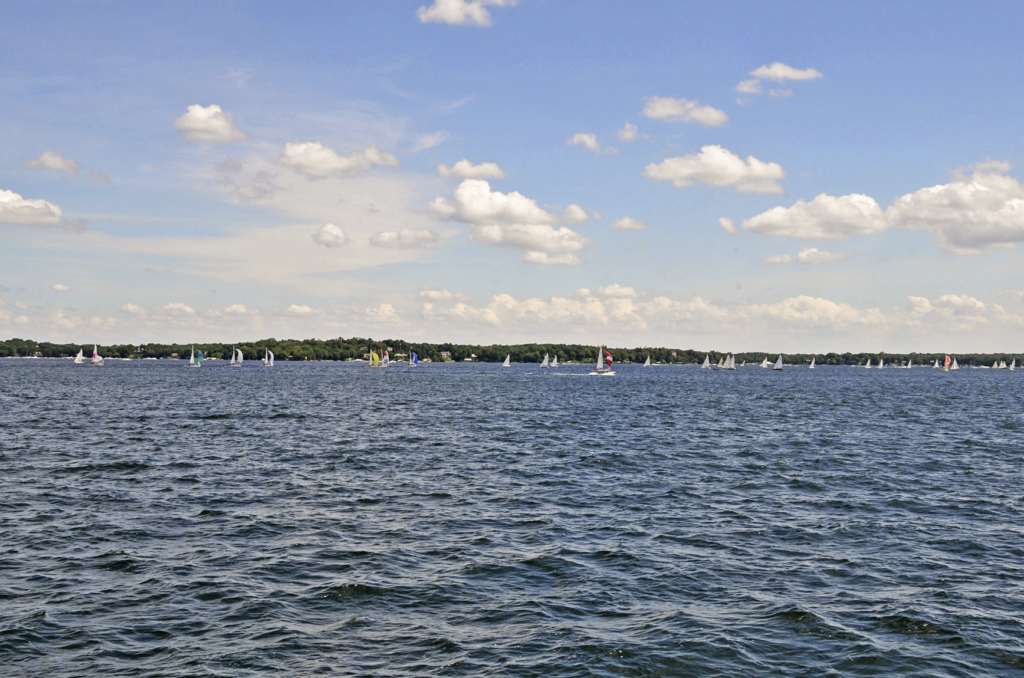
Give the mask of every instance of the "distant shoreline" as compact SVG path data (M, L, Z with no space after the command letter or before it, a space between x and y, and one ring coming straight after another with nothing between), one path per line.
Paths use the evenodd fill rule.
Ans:
M386 350L392 362L406 361L414 351L421 362L464 362L501 363L508 355L513 363L541 363L546 354L562 363L592 363L597 355L597 345L552 343L489 345L413 342L397 339L377 340L357 337L325 340L264 339L252 342L226 343L97 345L101 356L114 359L188 359L193 348L210 361L229 360L233 349L240 349L247 360L261 360L267 351L272 351L277 361L355 362L368 359L371 347L379 354ZM766 358L773 363L781 353L745 351L733 353L662 347L608 348L617 364L642 363L650 356L652 364L701 364L707 356L713 364L732 354L738 365L762 362ZM785 365L809 364L813 357L817 365L840 365L863 366L869 359L874 366L881 360L894 367L912 361L915 366L932 366L937 359L941 364L947 354L922 352L904 353L871 352L819 353L783 353L782 358ZM90 356L94 344L61 344L14 338L0 341L0 358L71 358L80 350ZM1000 362L1021 364L1022 353L949 353L960 365L985 367Z

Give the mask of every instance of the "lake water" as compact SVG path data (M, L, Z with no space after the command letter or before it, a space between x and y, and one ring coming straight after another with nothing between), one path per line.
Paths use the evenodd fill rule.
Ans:
M780 373L749 367L730 373L679 367L618 366L614 378L584 377L589 366L426 365L372 370L363 365L315 363L185 369L177 362L110 362L102 368L74 367L67 360L0 360L0 676L496 675L503 676L1022 676L1024 666L1024 371L867 370L848 367L790 368Z

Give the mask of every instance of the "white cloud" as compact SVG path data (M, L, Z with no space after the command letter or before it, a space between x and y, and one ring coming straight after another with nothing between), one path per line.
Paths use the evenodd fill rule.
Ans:
M545 224L494 224L482 226L474 226L469 238L471 242L510 247L531 252L577 252L583 249L590 240L566 227L555 228Z
M0 190L0 223L34 225L61 225L63 212L60 206L41 199L26 199L10 190Z
M177 314L194 315L195 313L194 309L182 302L170 302L161 307L166 311Z
M821 251L816 248L812 247L803 249L797 256L797 261L802 264L808 264L812 265L835 262L843 260L847 258L849 253L840 251L836 252Z
M134 315L141 315L145 313L145 309L141 306L131 303L127 303L122 305L120 310L126 313Z
M597 139L595 134L589 133L577 133L570 138L566 143L568 145L582 145L592 152L597 153L601 152L601 147Z
M638 129L636 125L628 122L623 125L623 127L617 131L618 139L623 142L630 142L635 140L638 135Z
M23 166L28 169L47 168L67 173L68 175L75 176L78 172L82 165L72 159L64 157L61 153L48 150L34 160L24 162Z
M346 244L349 240L343 229L331 223L327 223L311 235L314 242L328 248L333 248L340 247Z
M737 192L760 193L780 193L784 190L777 182L785 177L784 169L777 163L761 161L751 155L745 160L718 145L706 145L697 153L679 157L668 158L657 164L651 163L644 169L644 176L658 180L671 180L676 187L686 187L701 183L720 187L734 185Z
M451 25L468 25L485 27L492 25L491 16L486 6L503 7L516 5L515 0L435 0L431 7L421 6L416 13L422 23L443 23Z
M630 230L634 231L641 230L645 230L650 228L650 224L628 217L623 217L612 222L611 225L612 230Z
M437 172L439 176L448 178L471 179L501 179L506 177L506 174L496 163L484 162L474 166L468 159L464 159L457 162L450 168L444 164L439 164Z
M88 174L90 178L94 183L101 184L108 184L112 182L109 176L102 172L92 172Z
M308 315L312 313L313 309L307 305L303 305L291 304L286 310L285 312L291 315Z
M885 316L877 309L860 310L844 303L837 303L826 299L804 295L798 295L773 304L754 305L746 308L744 313L756 319L760 318L772 321L779 321L791 326L843 328L853 325L883 325L886 321Z
M234 304L225 308L224 312L230 315L245 315L249 312L247 308L244 304Z
M955 254L974 254L995 248L1011 246L1015 243L1024 242L1024 184L1004 173L1009 169L1009 164L988 162L975 165L970 176L958 175L950 183L922 189L896 199L886 212L886 218L892 227L921 230L932 234L940 248Z
M59 283L52 285L52 290L59 292L68 292L73 291L71 287L65 284Z
M567 252L552 255L545 252L530 251L524 254L523 261L527 263L541 265L552 265L571 266L583 264L577 255Z
M776 235L804 239L841 239L859 235L867 235L885 230L887 226L882 212L877 202L869 196L856 194L837 197L821 194L809 202L798 200L791 208L777 207L743 221L743 228L767 235Z
M769 65L763 65L749 73L756 78L778 82L783 82L789 80L803 81L815 79L824 77L822 73L813 68L801 69L797 69L780 62L775 62Z
M793 95L793 89L770 89L769 92L770 96L777 98L785 98Z
M355 174L366 172L376 166L400 167L399 160L393 155L382 152L372 145L362 150L355 151L348 156L342 156L332 149L319 142L289 142L285 146L277 162L309 177L320 178L340 173Z
M747 94L756 94L761 93L762 89L759 79L748 79L740 82L735 88L736 92Z
M597 288L597 295L606 298L635 298L640 295L631 287L623 286L616 283L610 285Z
M769 257L764 260L764 263L772 265L784 265L792 263L793 259L790 255L782 254L778 255L774 255Z
M446 139L450 137L450 133L444 131L440 131L435 133L418 136L416 142L412 148L412 152L418 152L436 147L442 144Z
M366 309L366 319L370 322L377 324L393 324L400 323L401 319L396 310L391 304L383 303L377 307L370 309Z
M728 117L726 113L707 105L701 106L697 100L690 100L683 98L660 97L656 96L647 99L642 113L645 117L673 122L695 122L708 126L720 126L728 123Z
M585 223L588 219L587 212L581 207L575 204L571 204L566 207L563 213L563 220L570 223Z
M424 286L417 294L417 299L424 299L432 301L444 301L463 297L466 295L457 295L445 289L432 286Z
M726 217L722 217L718 219L718 223L721 229L728 233L736 233L737 231L734 220L730 218Z
M406 228L396 231L389 231L376 233L371 236L369 240L371 246L404 249L415 249L427 247L437 244L440 240L440 235L430 229L411 229Z
M234 125L231 114L222 110L220 106L215 104L206 107L196 104L187 107L187 112L174 121L175 127L184 134L184 141L217 144L250 139L251 135L241 131Z
M456 188L452 202L439 197L434 199L429 205L430 210L437 216L454 218L464 222L476 225L491 224L553 224L557 222L557 218L538 206L535 200L527 198L518 192L502 193L498 191L492 191L487 181L474 179L466 179Z

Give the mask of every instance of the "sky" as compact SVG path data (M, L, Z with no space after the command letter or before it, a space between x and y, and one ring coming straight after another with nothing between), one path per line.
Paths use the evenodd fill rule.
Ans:
M746 351L1012 351L1024 324L1024 215L1021 26L1024 6L1014 2L709 3L528 0L394 0L387 2L0 2L0 336L87 343L197 342L351 336L474 343L566 342Z

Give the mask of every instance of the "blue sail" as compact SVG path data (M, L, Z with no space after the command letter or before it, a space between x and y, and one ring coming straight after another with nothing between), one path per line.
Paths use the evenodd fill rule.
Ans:
M418 355L414 352L412 355L412 363L415 365L419 364L418 363Z

